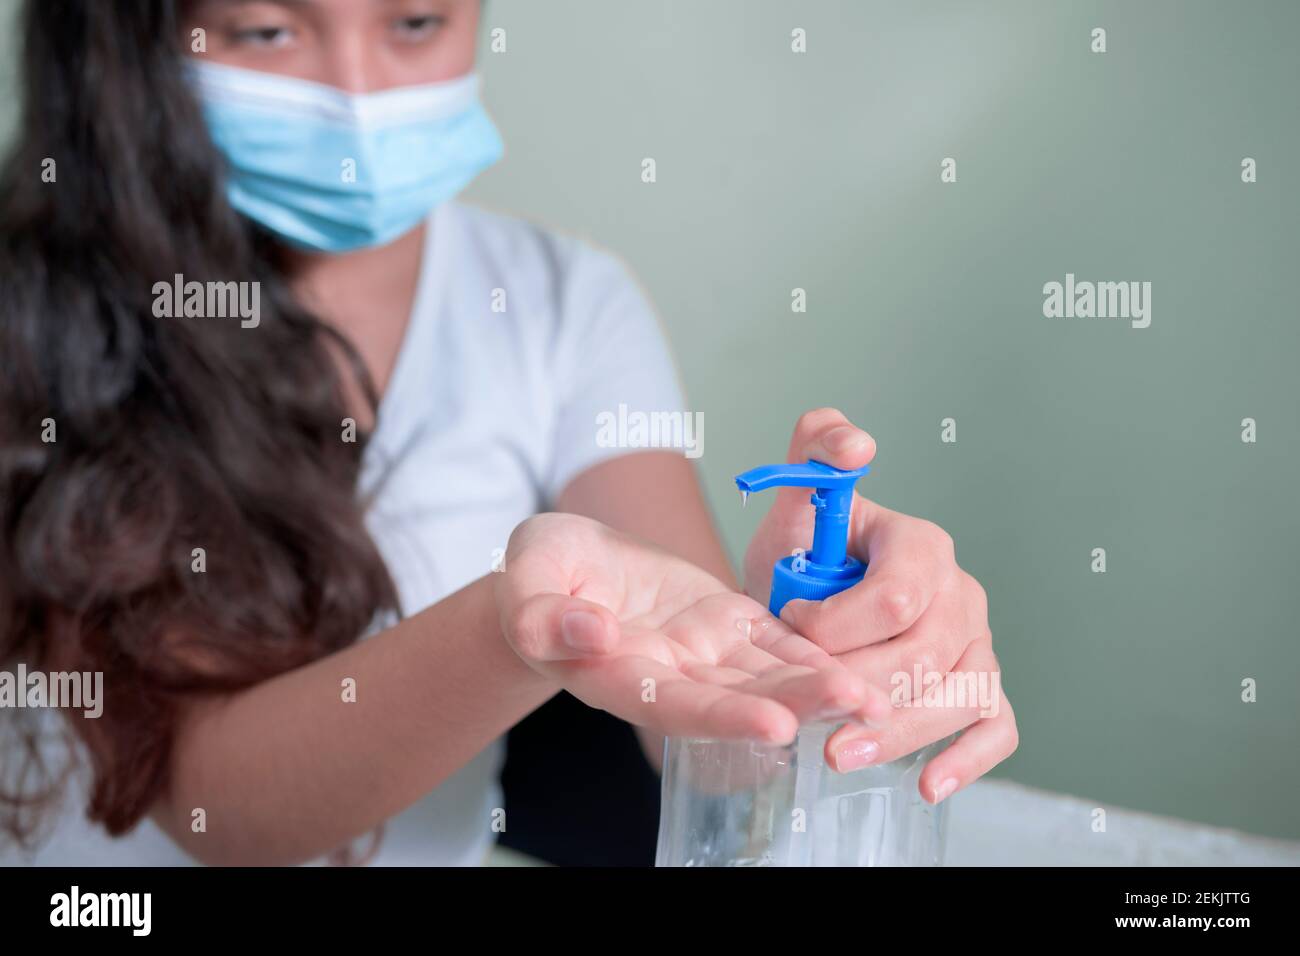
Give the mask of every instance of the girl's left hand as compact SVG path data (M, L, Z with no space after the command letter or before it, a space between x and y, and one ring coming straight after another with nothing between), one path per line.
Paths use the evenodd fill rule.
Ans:
M861 583L822 602L790 601L780 619L878 687L890 686L895 710L883 727L846 724L827 741L826 759L843 772L895 759L962 730L962 736L928 763L919 780L921 795L935 804L980 776L1014 752L1019 742L1014 714L1001 687L1000 669L992 648L985 592L978 582L957 565L952 538L932 522L889 511L855 493L848 552L870 566ZM805 489L782 488L745 553L746 592L765 606L774 562L812 541L814 515ZM875 441L835 409L821 409L804 414L796 425L787 461L815 459L842 469L858 468L875 455Z

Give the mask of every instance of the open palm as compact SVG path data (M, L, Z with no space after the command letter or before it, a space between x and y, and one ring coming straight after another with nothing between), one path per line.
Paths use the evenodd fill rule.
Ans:
M513 534L496 588L506 638L524 661L590 705L668 735L788 742L802 721L840 717L875 717L888 712L888 701L818 647L772 617L755 600L736 592L694 565L591 520L571 515L546 513L523 523Z

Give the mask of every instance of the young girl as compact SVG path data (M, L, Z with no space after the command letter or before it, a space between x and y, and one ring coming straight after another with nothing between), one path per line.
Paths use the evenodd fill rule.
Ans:
M104 674L103 716L7 711L0 763L0 826L44 863L294 863L353 847L376 862L478 864L492 842L502 733L561 689L637 725L652 756L666 733L788 741L801 719L842 717L827 754L843 771L895 757L967 728L921 775L922 794L939 801L1013 751L1016 723L1004 699L995 716L927 709L892 718L884 689L893 671L996 670L982 589L954 563L951 541L935 526L857 499L851 549L872 566L862 584L818 606L795 601L779 621L762 621L772 561L811 537L806 494L781 494L745 556L750 595L737 592L690 466L679 453L600 448L595 421L601 410L682 410L667 351L648 306L616 259L584 245L452 200L502 147L477 97L473 71L479 0L30 0L22 33L24 117L0 190L0 663ZM874 455L873 441L831 409L800 418L789 456L856 468Z

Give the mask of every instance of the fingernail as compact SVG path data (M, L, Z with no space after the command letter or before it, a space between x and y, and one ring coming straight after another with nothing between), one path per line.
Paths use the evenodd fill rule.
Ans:
M934 791L934 803L937 804L953 794L956 790L959 784L958 780L954 778L948 778L937 785Z
M823 442L830 451L838 453L847 451L864 445L868 439L866 433L852 426L845 425L830 430L823 438Z
M604 630L603 623L599 616L587 610L568 610L561 616L561 635L566 645L576 650L584 652L592 652L600 650L604 643Z
M874 741L862 739L847 742L839 746L835 754L836 770L842 773L852 771L868 766L874 762L879 753L879 745Z

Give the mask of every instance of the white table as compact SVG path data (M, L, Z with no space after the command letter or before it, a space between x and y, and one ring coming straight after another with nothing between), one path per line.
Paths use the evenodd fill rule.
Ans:
M1116 807L1001 780L980 780L951 799L946 866L1149 866L1300 865L1300 842L1272 839ZM1093 832L1094 810L1099 807L1105 810L1105 832Z
M951 799L946 866L1114 866L1121 867L1177 865L1204 866L1300 866L1300 842L1270 839L1167 817L1148 814L1000 780L980 780ZM491 852L487 866L541 866L529 857L498 847ZM1094 810L1099 807L1106 811L1106 832L1093 832Z

